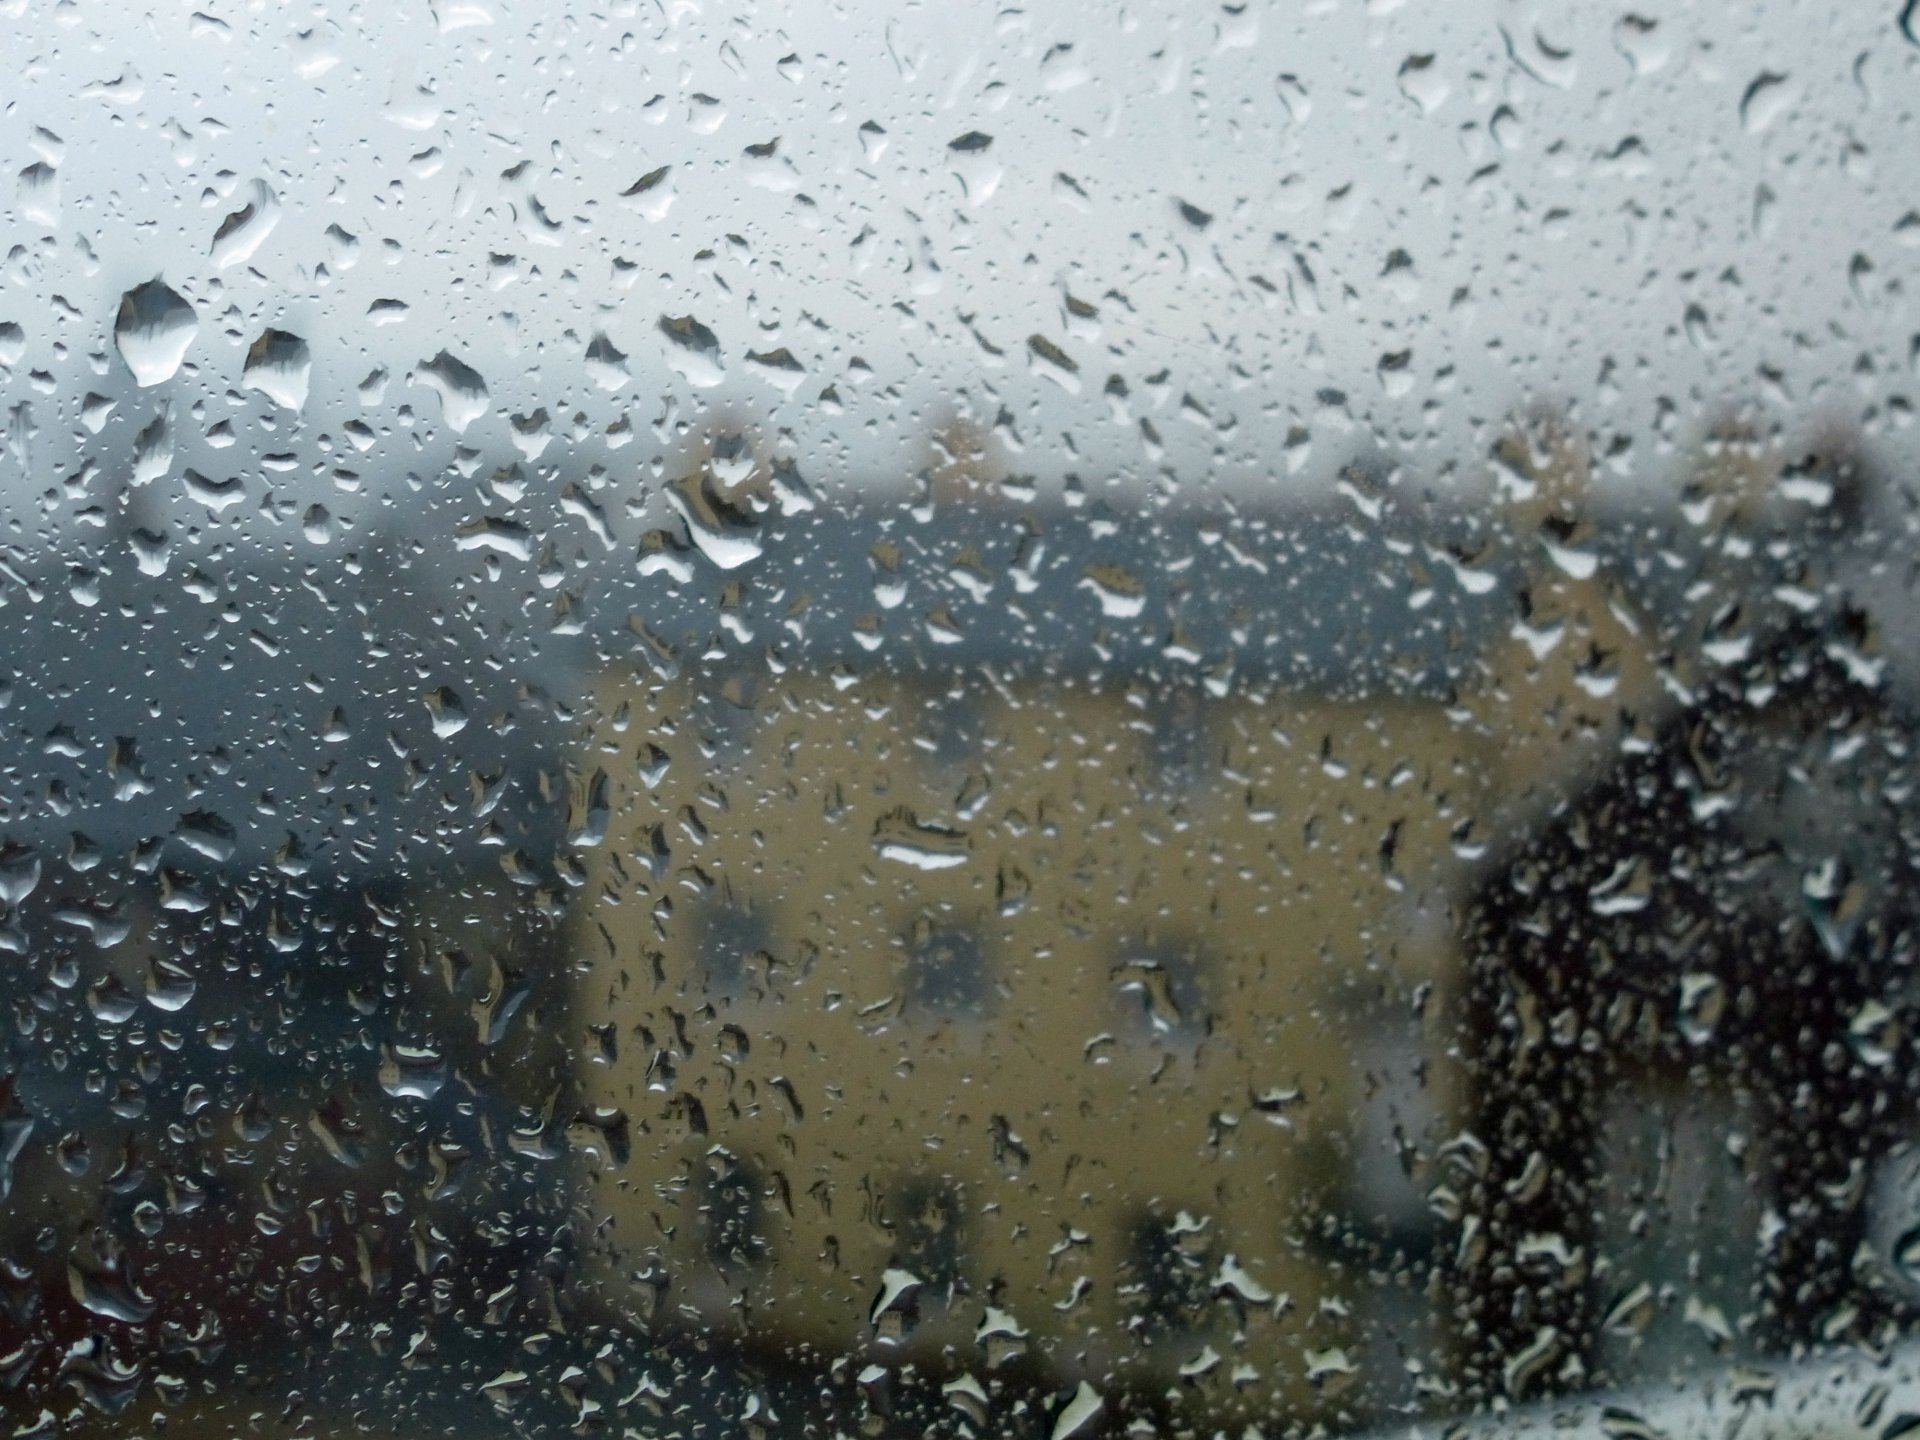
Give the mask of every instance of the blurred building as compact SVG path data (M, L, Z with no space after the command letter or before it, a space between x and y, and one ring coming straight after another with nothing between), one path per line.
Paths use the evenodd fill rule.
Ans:
M1916 1316L1909 1252L1920 1213L1910 1181L1920 1086L1910 1050L1917 1016L1912 707L1897 667L1909 657L1902 614L1863 610L1852 577L1874 593L1873 540L1860 530L1874 487L1862 458L1830 438L1780 478L1787 494L1820 503L1761 512L1758 495L1694 492L1691 541L1658 547L1676 561L1654 634L1671 703L1546 822L1516 835L1466 907L1461 933L1470 1125L1477 1142L1456 1183L1464 1226L1449 1275L1464 1376L1478 1395L1520 1395L1677 1378L1842 1343L1881 1353Z
M586 1102L624 1123L630 1156L590 1146L584 1165L594 1236L584 1270L606 1309L648 1327L697 1327L822 1366L883 1411L902 1365L943 1376L961 1409L984 1407L1000 1373L1150 1396L1184 1388L1215 1416L1350 1415L1445 1396L1455 1384L1441 1249L1471 1101L1451 1027L1464 972L1457 913L1493 857L1610 769L1626 740L1669 709L1647 625L1604 567L1573 442L1540 425L1502 445L1499 521L1408 509L1398 489L1356 469L1338 512L1106 513L1074 493L1045 505L1016 477L937 478L917 506L843 510L818 504L791 473L703 465L676 492L687 530L648 537L623 645L607 647L573 787L596 814L575 921Z

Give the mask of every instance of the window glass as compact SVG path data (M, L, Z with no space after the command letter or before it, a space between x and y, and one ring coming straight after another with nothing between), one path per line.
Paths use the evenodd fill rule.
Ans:
M688 0L84 7L0 0L9 58L0 145L0 1421L18 1436L815 1436L1904 1435L1920 1424L1920 957L1914 264L1915 4L1641 9L1522 1L725 7Z

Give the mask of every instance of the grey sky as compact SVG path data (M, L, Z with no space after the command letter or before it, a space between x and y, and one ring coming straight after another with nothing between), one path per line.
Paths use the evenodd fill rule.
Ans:
M382 433L351 465L369 479L442 469L455 441L410 369L445 348L485 376L495 405L460 437L496 464L513 457L506 415L547 407L560 438L540 459L629 471L662 448L650 427L669 407L698 422L704 405L768 421L818 484L887 485L921 463L926 425L960 397L987 418L1004 406L1026 447L1017 468L1256 494L1317 480L1374 432L1427 468L1483 451L1484 428L1524 397L1569 398L1618 451L1620 484L1661 480L1703 416L1743 401L1790 422L1863 417L1903 457L1913 321L1903 289L1920 230L1907 173L1920 52L1899 37L1893 5L1761 4L1732 24L1724 7L1669 7L1656 22L1609 5L1431 4L928 6L497 3L238 7L10 8L15 81L0 124L15 165L57 169L57 211L43 171L5 191L13 250L0 312L27 333L6 402L33 406L36 477L3 460L16 506L73 467L71 432L113 477L164 391L176 402L177 472L292 451L305 474L274 483L347 513L364 501L327 485L350 419ZM118 295L158 272L195 303L202 326L175 383L140 392L110 346ZM240 384L246 347L268 325L297 332L312 346L313 391L298 419ZM278 197L280 220L245 262L215 265L213 235L259 179ZM725 372L717 387L660 335L659 318L684 314L714 331ZM598 389L584 353L597 332L630 359L623 389ZM77 425L88 392L121 401L96 438ZM1039 334L1078 365L1066 386L1029 348ZM241 443L210 452L198 434L225 418ZM332 225L359 239L350 270L323 233ZM608 452L601 436L625 414L637 442ZM393 382L370 403L353 388L379 366ZM746 361L785 348L803 374ZM665 179L632 200L620 193L663 165Z

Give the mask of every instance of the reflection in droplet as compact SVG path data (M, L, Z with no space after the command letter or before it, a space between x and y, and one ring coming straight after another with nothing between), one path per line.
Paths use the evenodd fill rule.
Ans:
M965 832L919 821L911 811L903 808L890 812L876 824L873 839L874 848L880 856L921 870L944 870L964 865L970 859L970 840Z
M481 374L443 348L436 356L416 367L413 379L433 391L439 399L443 420L456 433L464 433L472 423L486 413L490 402L490 393Z
M216 269L222 269L248 262L278 223L281 209L277 196L264 181L256 180L250 184L248 203L225 217L214 236L211 253Z
M194 306L156 277L124 293L120 304L114 332L117 349L140 386L148 387L165 383L175 375L197 333L198 319Z
M690 315L674 317L660 317L658 331L669 343L666 359L669 366L695 387L708 388L721 384L726 374L718 339L712 330Z
M692 540L703 556L722 570L734 570L760 557L764 548L756 518L744 503L738 503L722 495L707 474L694 474L669 487L665 497L685 522Z
M246 352L246 367L239 380L286 409L297 411L307 403L307 385L313 374L313 355L299 335L281 330L264 330Z

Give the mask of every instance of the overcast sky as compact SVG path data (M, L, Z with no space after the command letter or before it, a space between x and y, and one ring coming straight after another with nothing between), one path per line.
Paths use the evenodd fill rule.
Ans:
M1740 403L1780 422L1861 421L1904 457L1915 318L1903 289L1920 237L1911 177L1920 52L1898 33L1896 4L1704 6L1654 24L1614 5L1439 3L1181 5L603 4L276 5L33 6L7 6L11 83L0 123L12 164L3 196L12 237L0 315L25 333L6 385L14 435L3 494L19 515L85 451L116 477L163 396L175 403L176 472L299 457L289 489L324 494L353 419L378 437L352 465L403 504L393 472L444 470L455 442L434 392L408 375L444 348L483 375L493 403L458 437L497 465L515 457L507 416L547 408L557 435L541 462L633 470L662 448L652 426L665 415L751 418L821 486L893 484L923 460L926 428L955 405L1010 415L1021 470L1255 494L1313 483L1375 435L1428 471L1484 452L1486 426L1524 399L1567 399L1615 450L1619 484L1661 483L1704 418ZM111 346L118 296L157 274L195 306L200 327L174 380L142 391ZM246 347L270 325L309 342L312 390L298 414L241 385ZM279 220L216 257L215 234L262 182ZM713 333L718 357L670 344L658 322L687 315ZM89 393L119 402L94 435L80 414ZM626 358L626 378L586 355L597 334ZM638 440L611 451L604 432L626 415ZM224 419L238 443L209 449L199 437ZM363 397L355 387L382 366L392 383Z

